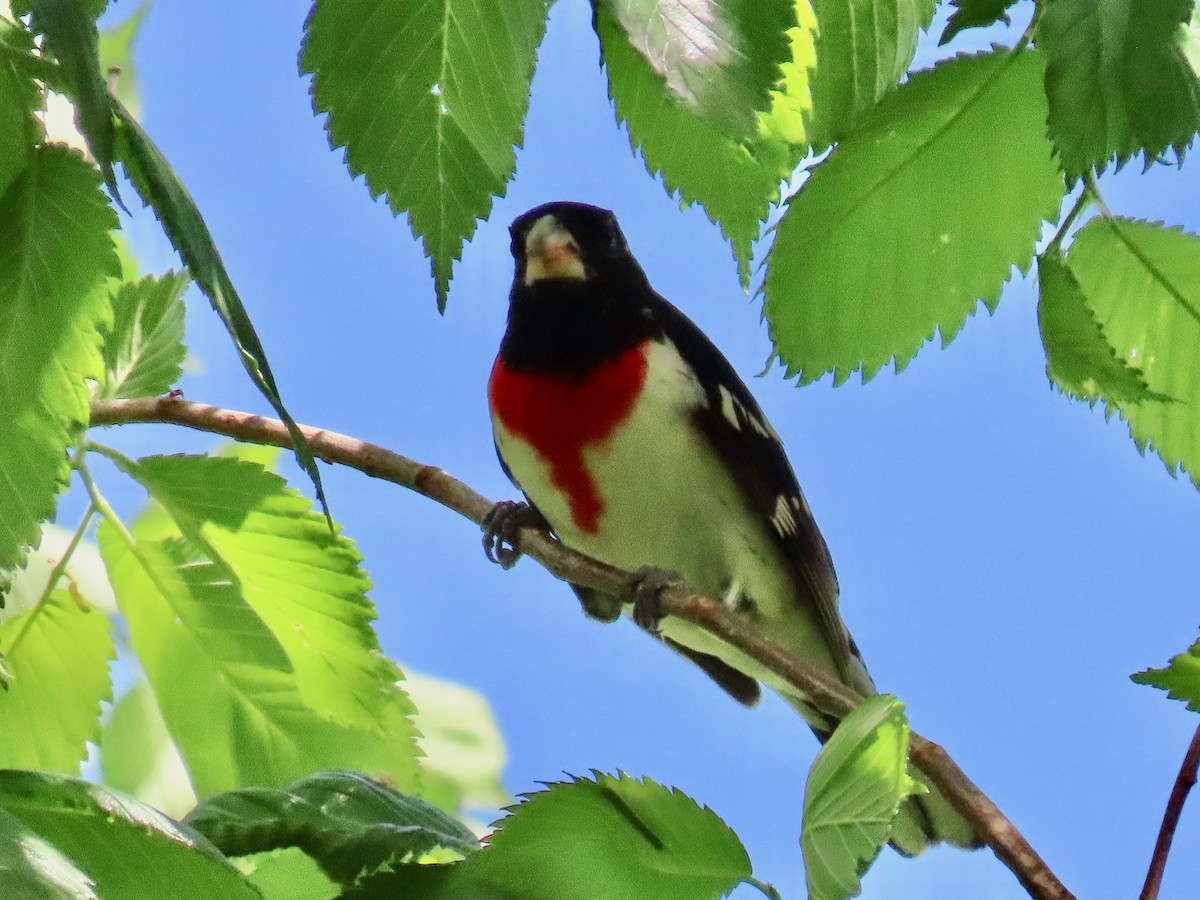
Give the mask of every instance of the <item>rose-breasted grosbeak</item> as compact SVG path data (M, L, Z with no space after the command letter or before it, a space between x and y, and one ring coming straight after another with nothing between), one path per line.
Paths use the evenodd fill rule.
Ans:
M838 611L838 585L832 561L777 435L728 361L691 321L652 289L611 212L579 203L559 202L539 206L513 221L511 250L516 264L507 327L489 382L488 395L497 451L506 473L530 503L498 505L485 525L485 544L494 560L520 524L550 529L564 544L620 568L645 572L652 590L670 571L703 593L717 597L811 662L868 696L877 691ZM837 725L808 704L803 696L743 654L689 623L669 617L662 621L657 636L695 663L739 701L753 706L762 680L794 706L822 739ZM938 794L910 799L897 821L892 842L903 853L914 854L935 840L976 847L974 832ZM619 601L576 587L587 613L611 621L622 611Z

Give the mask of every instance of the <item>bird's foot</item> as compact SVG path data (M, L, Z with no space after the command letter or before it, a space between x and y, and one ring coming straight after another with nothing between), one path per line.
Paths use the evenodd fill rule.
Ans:
M521 529L526 527L549 531L549 525L539 511L527 503L519 501L501 501L493 506L483 518L481 525L483 536L482 541L486 557L506 570L514 566L522 554L518 544Z
M661 621L665 615L661 608L660 595L664 589L681 585L684 581L678 573L657 567L647 566L634 571L629 590L633 599L632 618L637 625L652 634L659 634Z

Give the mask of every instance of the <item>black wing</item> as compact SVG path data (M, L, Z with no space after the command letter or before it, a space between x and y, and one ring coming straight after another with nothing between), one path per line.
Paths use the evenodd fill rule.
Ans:
M763 517L793 571L797 587L797 602L813 604L824 629L826 641L842 676L848 679L852 646L838 610L839 587L831 556L806 502L780 440L746 386L722 354L696 325L666 300L657 298L662 304L659 314L664 332L694 369L707 395L707 405L695 412L695 421L755 509Z

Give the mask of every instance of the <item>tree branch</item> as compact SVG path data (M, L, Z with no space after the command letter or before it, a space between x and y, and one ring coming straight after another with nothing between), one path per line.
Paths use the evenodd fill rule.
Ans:
M1167 858L1178 822L1188 794L1197 781L1197 772L1200 767L1200 728L1198 728L1189 745L1168 801L1144 886L1138 900L1156 900L1165 870Z
M941 747L913 732L911 739L911 761L973 826L982 839L1015 875L1030 895L1039 900L1074 900L1071 894L995 804L974 785ZM852 711L863 697L776 643L715 599L695 594L684 587L670 587L661 592L662 611L696 624L750 656L800 689L821 712L840 719ZM424 465L383 448L342 434L302 425L302 429L318 459L347 466L415 491L446 506L478 524L494 504L436 466ZM91 407L91 426L143 423L170 423L254 443L291 448L287 428L278 420L168 397L94 402ZM520 549L560 579L621 597L628 595L632 582L631 574L577 553L545 534L527 528L521 532Z

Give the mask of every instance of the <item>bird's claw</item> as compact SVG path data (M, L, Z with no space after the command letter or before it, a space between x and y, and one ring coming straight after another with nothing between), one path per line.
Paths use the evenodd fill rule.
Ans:
M486 557L506 570L514 566L522 554L518 546L520 530L525 527L543 527L544 520L529 504L518 501L501 501L493 506L484 516L481 525L483 533L482 542Z
M678 573L669 570L653 567L643 567L634 572L629 586L633 601L632 618L637 625L652 634L660 634L660 624L665 615L661 608L660 595L665 588L677 586L684 582Z

